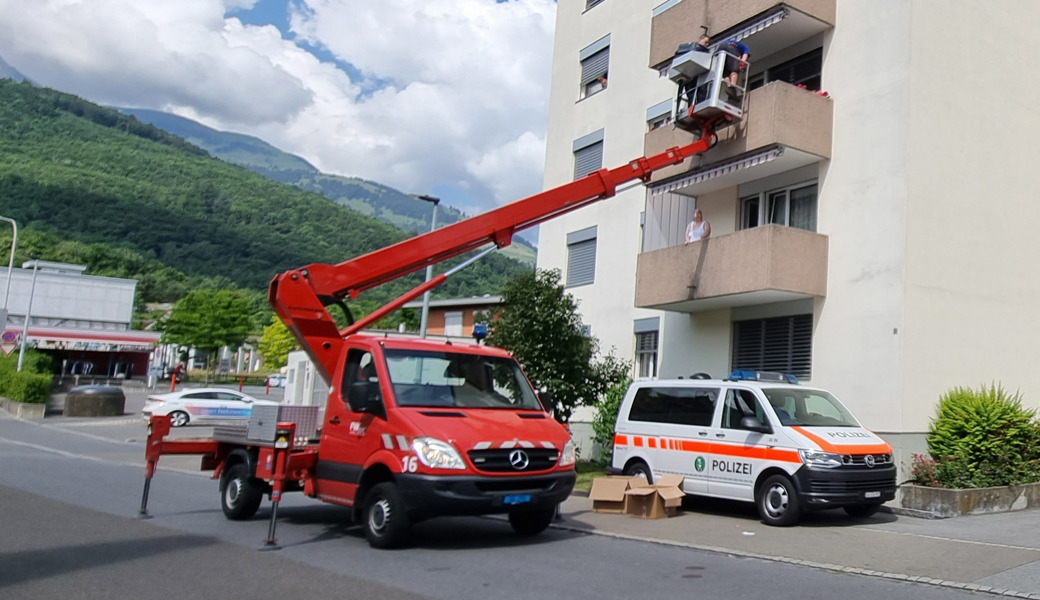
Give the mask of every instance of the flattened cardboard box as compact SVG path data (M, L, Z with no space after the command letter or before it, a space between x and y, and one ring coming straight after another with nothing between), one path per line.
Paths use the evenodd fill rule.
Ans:
M602 513L625 514L627 501L626 491L638 485L647 485L645 478L641 478L625 476L608 476L606 477L597 477L593 481L589 496L593 503L593 511Z
M625 492L627 500L625 507L628 514L637 518L657 519L674 516L678 511L685 493L681 489L683 477L678 475L666 475L659 478L656 484L631 488Z

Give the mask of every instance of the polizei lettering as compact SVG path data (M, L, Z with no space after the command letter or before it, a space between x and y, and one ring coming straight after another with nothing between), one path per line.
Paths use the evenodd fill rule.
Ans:
M737 474L750 475L752 466L750 463L747 463L732 461L712 460L712 470L733 474Z
M826 433L829 437L836 438L873 438L870 434L863 432L851 431L847 432L837 431L831 431Z

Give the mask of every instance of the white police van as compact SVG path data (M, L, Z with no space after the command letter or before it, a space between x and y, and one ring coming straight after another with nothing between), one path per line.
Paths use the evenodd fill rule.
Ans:
M754 502L764 523L779 526L795 524L803 511L842 507L853 518L873 515L883 503L895 497L896 473L891 446L863 427L836 398L825 390L801 386L793 376L759 371L734 371L726 380L698 379L643 381L632 383L623 399L616 422L611 473L653 478L668 474L684 476L683 490L689 494Z

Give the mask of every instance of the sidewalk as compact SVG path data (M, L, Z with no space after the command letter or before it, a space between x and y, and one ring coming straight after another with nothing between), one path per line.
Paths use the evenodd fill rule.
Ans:
M581 532L652 542L898 580L913 580L941 586L1000 594L1010 597L1040 599L1040 538L1037 534L1040 511L1023 511L946 519L921 519L883 511L868 519L851 519L842 511L827 511L808 514L798 526L786 528L768 527L759 521L754 508L749 504L687 497L678 516L654 521L624 515L594 513L589 498L573 494L562 506L562 519L553 525Z

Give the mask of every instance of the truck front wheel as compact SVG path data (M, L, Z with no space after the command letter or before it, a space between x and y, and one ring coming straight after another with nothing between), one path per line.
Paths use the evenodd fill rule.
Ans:
M399 547L406 541L410 524L402 500L395 484L388 482L383 482L373 487L366 497L364 513L364 528L367 541L374 548L386 549Z
M510 524L516 533L522 536L531 536L539 534L547 528L555 517L557 512L557 507L529 511L523 511L511 512L508 516Z
M250 475L245 463L237 463L222 473L221 492L221 505L224 515L231 520L244 520L253 517L256 513L261 503L263 495L263 489Z

